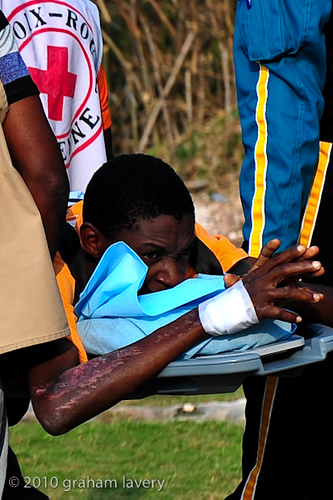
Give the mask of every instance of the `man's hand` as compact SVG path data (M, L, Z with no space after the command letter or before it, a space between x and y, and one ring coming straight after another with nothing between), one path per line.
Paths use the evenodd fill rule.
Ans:
M243 274L241 276L237 273L238 269L238 263L228 272L224 276L226 289L230 287L234 284L241 278L243 278L253 271L267 263L274 255L278 250L281 244L279 239L272 239L262 249L258 258L247 257L241 261ZM307 248L300 246L301 252L299 259L302 260L313 259L317 255L319 251L318 247L314 246ZM322 267L316 272L311 272L311 278L321 276L324 272L324 268ZM244 266L245 262L247 267L247 271L244 271Z
M253 262L251 267L248 272L250 272L254 270L263 265L270 260L280 247L281 243L279 239L273 239L268 242L262 249L259 256L256 260L250 258ZM300 257L300 260L311 259L315 257L318 253L320 249L316 246L306 248L301 245L299 247L303 252L303 247L305 250ZM324 273L324 269L322 267L316 274L311 273L311 277L318 276L322 275Z
M298 323L303 319L294 312L288 311L281 306L282 302L297 301L316 303L323 299L323 294L317 293L308 288L298 287L297 280L304 276L316 276L321 275L324 271L320 262L312 260L318 252L318 248L314 247L306 248L301 245L286 250L272 257L273 254L279 246L279 240L272 240L263 249L260 256L252 267L251 271L243 278L243 283L249 294L254 305L259 320L270 318L283 320L289 322Z
M259 257L255 260L254 261L249 271L250 272L260 267L269 261L277 251L279 248L281 243L279 239L273 239L268 242L261 250Z

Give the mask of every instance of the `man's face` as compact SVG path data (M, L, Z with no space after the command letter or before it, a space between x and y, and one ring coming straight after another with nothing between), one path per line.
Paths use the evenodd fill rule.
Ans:
M165 215L160 216L150 220L140 219L135 229L121 231L118 235L117 241L123 241L135 251L145 263L148 267L147 277L139 293L144 294L164 290L173 287L183 281L187 270L189 257L194 243L194 223L192 215L185 215L178 221L173 216Z

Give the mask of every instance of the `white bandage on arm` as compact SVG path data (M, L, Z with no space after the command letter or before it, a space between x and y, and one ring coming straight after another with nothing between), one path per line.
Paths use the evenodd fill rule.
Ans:
M198 308L200 321L205 331L212 336L216 336L232 334L240 331L254 324L258 323L258 318L250 297L241 280L218 295L200 304Z

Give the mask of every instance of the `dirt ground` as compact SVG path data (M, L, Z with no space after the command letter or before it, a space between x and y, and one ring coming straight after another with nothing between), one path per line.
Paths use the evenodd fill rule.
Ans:
M229 238L236 246L241 246L242 240L242 234L243 214L238 191L238 183L236 179L233 183L232 188L228 190L227 194L222 194L218 193L213 196L209 196L206 192L191 193L194 201L196 212L196 220L211 234L223 234Z

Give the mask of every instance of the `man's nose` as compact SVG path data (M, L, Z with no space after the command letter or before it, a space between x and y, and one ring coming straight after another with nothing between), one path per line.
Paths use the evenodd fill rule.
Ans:
M175 286L180 283L183 279L183 275L178 264L177 260L173 258L168 257L164 259L160 269L156 277L157 281L162 284L167 288L171 288Z

